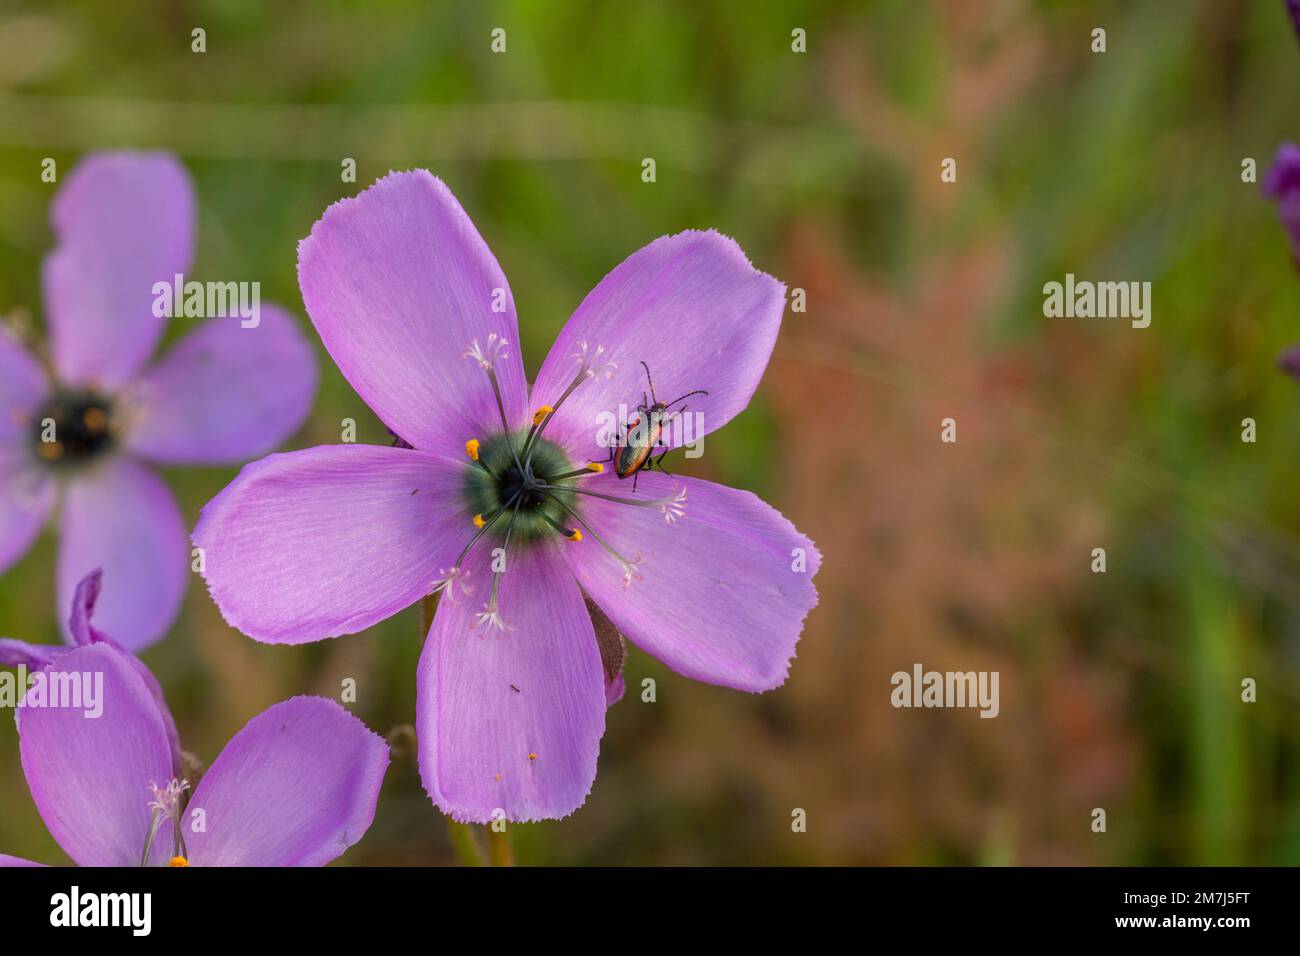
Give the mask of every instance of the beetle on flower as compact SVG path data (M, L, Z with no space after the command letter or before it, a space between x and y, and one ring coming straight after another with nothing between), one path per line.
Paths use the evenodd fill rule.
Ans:
M87 157L70 174L54 200L51 217L58 245L44 262L43 283L53 374L0 328L0 574L27 553L57 503L60 509L56 607L68 607L77 584L92 568L103 567L115 585L99 610L105 627L137 651L160 639L178 612L189 570L186 524L170 491L150 465L234 465L272 450L304 422L315 392L317 371L310 348L288 313L264 305L257 329L242 329L238 320L214 316L185 336L152 367L144 367L164 332L165 319L153 311L153 285L187 269L194 254L195 200L189 177L175 157L151 153L100 153Z
M249 722L230 742L194 787L183 775L183 760L173 720L154 675L126 649L91 624L102 576L97 570L77 586L69 626L75 647L53 647L0 639L0 665L41 667L49 675L89 673L103 674L104 712L92 720L79 709L19 707L16 713L22 766L36 806L54 839L79 866L319 866L328 863L361 838L371 824L389 760L388 744L333 700L302 696L276 704ZM0 866L32 866L40 864L0 853Z
M687 677L757 693L784 683L805 616L818 600L812 582L821 558L811 542L755 495L697 479L640 471L637 494L600 463L610 452L597 442L598 421L640 393L643 360L664 395L707 390L691 400L709 428L719 428L747 406L768 361L784 310L784 285L753 267L735 242L714 232L687 232L659 239L629 257L597 285L566 324L530 389L518 356L515 305L502 270L450 190L425 170L390 174L359 195L331 206L299 247L299 280L308 314L343 375L398 439L397 448L345 444L274 455L254 463L203 509L193 539L208 555L204 578L229 624L263 642L295 644L361 631L436 591L441 596L418 666L417 728L421 777L433 803L459 821L487 822L500 814L517 821L564 817L583 803L594 780L605 707L621 693L620 656L607 650L614 630Z

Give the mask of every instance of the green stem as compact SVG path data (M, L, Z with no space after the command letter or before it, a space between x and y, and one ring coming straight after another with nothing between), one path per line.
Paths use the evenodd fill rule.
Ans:
M455 821L449 816L444 817L453 849L460 860L465 866L480 867L484 865L483 854L474 836L473 829L470 825Z
M420 619L421 641L426 638L431 627L438 600L436 594L430 594L422 598L420 606Z
M514 867L514 859L510 836L508 830L500 832L488 828L488 848L492 865L498 867Z

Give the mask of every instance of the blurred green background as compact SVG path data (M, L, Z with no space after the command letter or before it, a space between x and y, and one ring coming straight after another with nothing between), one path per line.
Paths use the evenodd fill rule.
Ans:
M635 2L5 3L0 11L0 312L41 332L40 261L52 245L40 159L54 156L62 179L84 152L115 146L174 150L193 173L201 205L195 277L261 281L263 299L291 306L310 334L295 281L295 247L327 205L394 169L424 166L449 182L511 279L530 374L581 297L626 255L663 233L710 226L736 238L759 267L808 292L808 312L788 316L755 403L679 469L758 492L822 547L819 593L787 685L760 697L690 683L633 648L627 684L657 679L657 703L630 694L610 711L595 788L585 807L566 821L510 828L518 862L538 864L1227 864L1300 862L1300 386L1275 370L1275 354L1300 337L1300 283L1272 208L1240 174L1245 156L1265 170L1279 141L1299 138L1300 48L1279 2ZM360 682L355 712L381 734L413 720L420 637L416 607L361 635L295 648L264 647L227 628L197 580L168 639L145 655L164 686L187 748L209 763L244 722L275 701L303 692L335 696L344 676ZM344 864L453 864L452 843L407 754L389 772L374 826ZM1000 670L1001 716L891 708L889 675L918 661L938 670ZM1153 282L1153 324L1042 317L1041 286L1065 275ZM55 642L51 533L0 581L0 634ZM0 718L0 852L66 862L36 814L21 773L12 721ZM389 438L320 349L323 383L311 420L287 447L337 442L342 418L358 420L360 442ZM169 473L189 521L235 469ZM939 443L942 418L958 420L958 444ZM1094 547L1107 548L1108 573L1089 572ZM1258 703L1240 702L1242 678L1258 680ZM958 182L940 183L940 161L957 159ZM357 159L357 184L340 182L342 158ZM207 30L207 53L190 52L192 28ZM1257 419L1258 442L1241 442L1242 418ZM1108 832L1091 832L1092 808L1107 809ZM489 51L492 28L507 30L507 52ZM1107 29L1107 53L1089 51L1096 26ZM790 831L794 807L808 811L807 833ZM656 158L657 182L641 182L642 158ZM807 30L807 53L791 52L793 28Z

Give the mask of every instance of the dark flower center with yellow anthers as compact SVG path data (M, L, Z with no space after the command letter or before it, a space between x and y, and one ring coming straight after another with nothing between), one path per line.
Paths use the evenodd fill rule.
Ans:
M105 397L89 391L56 392L39 410L32 431L35 452L38 458L53 465L64 466L82 464L103 455L111 449L114 442L111 402Z
M474 584L466 581L465 559L478 542L490 535L497 544L493 549L491 584L484 607L476 616L476 622L502 631L512 629L502 616L499 604L501 578L506 572L506 553L511 546L557 534L578 547L588 535L590 543L605 550L622 568L624 588L640 575L636 565L643 559L639 551L630 560L608 543L583 517L575 503L580 499L598 499L612 503L660 510L669 524L683 514L684 489L665 499L634 499L578 486L579 480L603 473L604 464L593 461L575 467L559 447L541 436L557 411L578 386L602 373L608 379L616 365L602 359L604 347L578 343L576 376L552 404L538 406L529 428L511 432L494 364L507 359L506 341L493 332L482 346L476 339L464 354L484 370L497 405L502 431L486 439L468 438L465 449L471 463L467 465L461 491L475 530L451 566L439 569L440 577L431 589L455 602L455 594L472 592Z
M467 466L463 492L470 516L480 516L485 523L497 516L486 533L503 540L509 528L511 542L523 543L575 528L573 518L567 510L575 507L573 494L569 489L575 469L557 445L535 436L527 457L521 456L529 433L525 430L512 435L513 452L503 433L484 440L478 448L478 458Z

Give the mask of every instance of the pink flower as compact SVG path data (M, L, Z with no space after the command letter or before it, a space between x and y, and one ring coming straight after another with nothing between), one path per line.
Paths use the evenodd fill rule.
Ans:
M155 315L153 286L186 271L194 254L195 200L190 180L181 164L167 154L101 153L84 159L61 186L51 212L57 246L44 262L44 292L54 374L0 330L0 574L23 557L58 504L59 543L56 608L68 607L78 582L93 569L103 568L115 586L99 608L102 625L137 651L161 638L179 610L190 568L186 523L172 494L151 466L235 464L270 451L299 427L310 409L318 375L310 348L287 313L263 304L257 328L242 328L238 318L211 318L182 339L154 365L146 367L163 333L166 318Z
M0 665L34 667L49 685L94 679L99 712L46 699L37 707L29 692L16 713L23 770L33 799L52 836L79 866L324 866L362 838L372 822L389 759L388 744L335 701L318 697L296 697L269 707L235 735L193 788L183 774L183 761L174 721L152 672L120 644L90 624L102 583L98 570L77 585L69 624L73 646L58 648L0 639ZM0 854L0 867L36 866L32 861Z
M625 260L590 293L564 328L530 390L519 358L515 309L507 279L448 187L425 171L393 174L328 210L299 248L299 279L308 313L342 373L405 447L331 446L275 455L253 464L204 509L193 538L207 552L206 582L228 622L258 640L292 645L364 630L435 591L442 596L419 663L417 721L422 779L435 804L460 821L558 819L582 805L594 780L606 705L621 689L618 652L602 655L586 599L593 601L620 633L685 676L751 692L783 684L806 615L816 603L817 550L783 516L748 492L644 469L625 482L609 466L600 426L623 405L647 404L646 362L662 401L704 388L688 402L708 431L722 426L747 406L767 363L784 311L784 285L754 269L736 243L714 232L688 232L657 240ZM664 431L668 447L682 443L680 431Z

